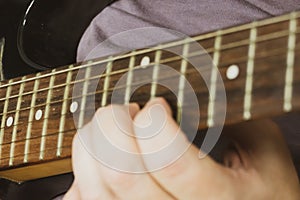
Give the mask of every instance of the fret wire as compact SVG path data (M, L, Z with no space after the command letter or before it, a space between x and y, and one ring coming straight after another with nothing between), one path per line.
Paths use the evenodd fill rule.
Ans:
M88 91L88 87L89 81L85 81L83 84L83 88L82 93L83 94L81 104L79 118L78 123L78 127L81 127L83 125L84 121L84 112L86 104L86 95L85 95ZM87 67L85 72L85 79L89 78L91 74L91 67Z
M74 129L70 130L63 131L65 132L64 133L73 131L76 132L76 130ZM59 133L57 132L55 133L47 134L46 136L52 135L56 135ZM40 138L40 136L36 137L28 138L31 139ZM16 140L18 141L14 141L16 142L25 141L23 140ZM9 143L3 143L2 145L11 144Z
M180 60L180 56L175 56L177 57L174 57L162 60L161 64L162 64L178 60ZM67 84L59 84L61 85L57 85L51 88L44 88L37 91L38 92L45 91L51 89L55 89L61 87L63 87ZM199 52L195 52L188 55L188 57L192 57L202 55L203 51ZM74 81L70 82L70 86L73 83L79 83L85 81L85 79L80 79L82 80ZM91 78L87 80L90 80L95 79L101 77L105 77L105 73L104 75L96 76L91 77ZM32 91L30 92L24 93L23 96L28 95L33 93ZM243 60L243 58L239 59L241 60L236 60L235 58L235 62L242 62ZM19 96L17 95L13 96L10 96L9 99L15 98ZM124 70L119 70L123 73L129 70L127 69L122 69ZM119 74L119 73L112 72L111 75L114 75ZM5 101L5 98L1 98L0 101ZM148 65L153 65L156 63L151 63ZM140 66L136 66L137 70ZM220 49L223 50L223 49L224 48ZM297 48L294 49L297 50ZM266 57L261 57L264 58ZM231 62L230 60L230 62L229 65ZM280 50L279 48L278 50ZM259 58L258 56L257 58ZM0 114L1 116L1 112ZM270 55L270 52L269 53Z
M73 99L80 98L81 98L85 95L80 95L82 96L78 96L65 99L61 101L56 101L49 103L52 104L61 103L63 101L69 101ZM100 94L104 91L97 91L99 92L94 92L88 93L84 96L91 96L96 94ZM136 82L135 85L138 85L149 82L149 80L144 80L141 82ZM109 88L111 89L107 91L109 91L113 89L123 89L126 87L117 87L113 88ZM192 69L186 71L186 74L192 73L195 71ZM164 76L161 78L166 79L171 78L176 76ZM42 105L35 106L37 107L44 106L48 104L44 104ZM33 121L34 120L30 121L27 123L32 123ZM30 108L32 107L27 107Z
M110 88L106 91L109 91L115 89L122 89L126 87L121 86L119 87ZM66 99L69 100L70 100L82 97L85 95L79 95L81 96L76 96ZM101 90L95 93L90 93L87 95L86 96L95 94L99 94L103 93L103 90ZM64 100L59 100L55 101L53 101L49 104L53 104L62 102ZM38 107L48 105L45 103L43 104L36 105L36 107ZM20 109L20 111L21 111L32 108L30 107L26 107L28 108ZM10 113L15 113L13 112L7 112ZM165 76L164 78L165 78L169 76ZM91 80L89 79L88 79L86 80Z
M253 27L253 23L255 24L256 28L260 28L260 27L268 25L282 22L289 21L290 17L290 14L280 16L262 20L261 21L257 21L243 25L235 27L229 28L222 30L223 36L232 33L247 30L251 30ZM216 37L218 35L217 31L210 33L194 37L192 38L197 41L200 40ZM297 12L294 12L297 18L299 18L300 17L300 13L299 11L295 11Z
M131 86L133 78L133 71L135 63L135 56L131 56L130 58L129 67L128 73L127 75L126 88L124 100L124 104L127 105L128 105L130 100Z
M168 78L172 76L166 76L162 78ZM193 70L188 70L187 73L190 73L188 72ZM89 94L92 95L94 95L94 93ZM71 97L70 100L72 99ZM138 82L138 84L139 84L139 83ZM120 88L121 88L121 87L120 86ZM87 95L86 94L86 96L87 96Z
M256 55L256 60L258 60L258 58L262 59L270 57L268 56L270 55L266 56L260 56ZM86 96L91 95L98 94L102 94L103 90L101 90L95 93L90 93ZM121 87L109 88L108 91L110 91L114 89L120 89L125 88L120 86ZM78 96L75 96L71 98L70 98L66 100L70 100L82 97L82 95ZM64 100L58 100L56 101L52 101L51 104L60 103ZM30 109L30 107L26 107L26 108L21 109L18 111L24 111ZM277 54L271 55L270 56L271 57L278 54L277 49L274 50L269 52L277 52ZM48 105L44 103L45 104L41 104L35 106L37 107L44 106ZM15 113L16 110L8 112L5 114L10 114ZM190 70L186 73L187 74L191 73L189 71L194 71ZM239 62L244 62L244 60L239 60ZM161 78L168 78L168 76L165 76ZM280 48L285 50L284 52L286 52L286 50L285 48ZM212 68L207 68L207 70L211 69ZM227 64L223 66L228 66L228 64ZM88 79L86 80L90 80L92 79ZM260 54L263 55L265 54ZM300 49L299 47L298 49ZM278 50L280 50L279 48ZM204 71L206 71L205 69ZM53 88L55 88L54 86ZM1 117L1 113L0 115Z
M66 82L67 84L65 88L62 107L61 114L61 116L59 125L59 129L57 145L56 156L59 157L61 156L62 152L63 137L63 133L65 125L65 121L67 112L67 101L69 93L70 86L68 83L71 81L72 77L72 71L69 71L67 75ZM69 68L72 68L73 65L70 65Z
M289 36L289 32L288 30L284 30L282 31L274 32L269 34L258 36L256 42L257 44L263 42L264 42L281 38ZM250 42L251 43L250 39L245 39L243 40L237 41L222 45L220 51L231 50L231 49L245 46L249 46ZM207 52L210 53L214 52L216 50L213 48L209 48ZM300 33L300 29L299 27L297 32L296 30L296 33Z
M64 133L73 131L76 132L76 129L71 129L73 130L68 130L64 131ZM48 134L45 136L56 135L59 133L57 132L49 134ZM187 73L191 73L195 71L192 70L187 70ZM40 138L40 136L36 137L28 138L31 139ZM25 140L17 140L19 141L15 141L18 142L23 141ZM3 143L3 145L10 144L8 143ZM94 95L94 93L90 93L89 95ZM170 76L168 77L163 77L166 78L170 78ZM77 128L79 129L82 127ZM138 85L140 84L139 82ZM32 123L31 121L30 123Z
M82 126L80 127L76 128L78 129L64 130L63 133L67 136L74 136L76 131L84 127ZM15 143L21 142L25 141L25 143L28 143L26 142L34 139L39 139L42 137L40 136L35 136L33 137L24 139L16 140ZM50 134L45 135L45 137L51 136L55 136L59 134L59 132L55 132ZM3 145L8 145L12 143L10 142L6 143L1 144ZM71 133L69 132L73 132L75 133L67 134L65 133ZM26 156L29 151L25 154Z
M249 46L248 59L247 65L246 80L245 92L244 101L244 110L243 117L245 120L249 120L251 117L251 111L252 97L253 79L254 67L254 63L256 51L256 46L257 32L256 23L253 23L253 27L250 32L250 40L251 42Z
M117 57L112 57L113 60L111 60L111 57L101 60L93 62L93 65L96 65L107 62L112 61L118 60L132 56L135 56L151 52L158 50L158 46L150 48L139 50L122 55L116 56ZM256 21L255 24L257 24L257 28L274 23L278 23L286 21L290 20L289 19L289 14L281 16L275 18L265 19L261 21ZM239 31L250 29L253 25L254 24L250 23L248 24L247 24L236 27L225 29L221 32L225 35ZM209 33L198 36L191 37L192 41L196 41L201 42L201 39L202 40L215 37L217 35L217 31ZM174 41L176 42L172 42L165 44L161 45L160 48L168 48L183 44L182 41ZM87 67L90 65L88 64L82 64L71 69L74 70L82 68ZM62 73L68 72L70 69L63 69L65 70L58 71L54 74L52 75L56 75ZM45 74L40 76L42 77L40 78L44 78L51 75L52 74ZM295 12L296 18L300 17L300 12ZM35 78L29 78L27 81L35 80L36 76ZM17 82L13 82L13 84L17 84L21 82L19 81L15 81ZM7 84L2 84L4 85L0 85L0 88L4 87L2 86L7 86Z
M178 90L177 107L177 122L180 123L182 118L182 108L184 100L184 96L185 80L186 72L188 64L188 62L186 59L189 52L189 43L186 43L183 48L182 56L183 56L181 63L180 75L179 82Z
M247 24L236 27L226 29L221 32L226 35L237 31L241 31L249 29L251 29L253 25L253 23L259 28L259 27L275 23L283 22L289 20L289 14L288 14L277 17L268 19L266 19L262 20ZM114 60L121 59L128 57L135 56L151 52L158 50L158 46L150 48L141 50L134 51L127 54L121 55L114 58ZM201 40L214 37L218 34L218 30L213 32L197 36L190 37L192 42L197 41L199 42ZM171 42L163 45L162 43L161 48L168 48L173 47L179 45L184 45L183 40L179 41ZM107 61L105 60L101 61L98 61L97 64L100 64ZM300 12L295 12L298 18L300 16ZM85 67L87 66L82 66Z
M220 52L222 40L222 33L220 30L215 39L215 49L216 49L213 56L213 66L211 70L210 86L209 93L208 114L207 112L208 119L207 117L207 123L208 127L210 127L214 126L215 103L216 97L217 78L219 62L220 60Z
M104 75L101 74L101 75L94 76L87 79L82 79L70 82L69 86L71 84L81 83L87 80L97 79L99 78L106 77L104 73ZM65 82L64 84L57 85L52 87L53 88L44 88L37 91L38 92L46 91L50 89L54 89L62 87L65 87L66 86ZM116 75L120 73L124 73L128 71L128 69L122 69L124 70L119 70L118 73L112 72L111 75ZM34 93L32 92L26 92L28 93L24 93L23 96L28 95ZM0 101L3 100L5 100L5 98L1 98L3 99L0 99ZM17 95L14 96L10 98L18 97L17 96Z
M76 129L66 130L63 131L64 135L69 136L74 136L76 131L84 127L82 126ZM39 139L43 137L39 136L35 136L34 137L18 140L15 141L15 143L26 141L24 142L26 143L28 143L26 142L34 139ZM47 134L46 133L45 137L53 136L57 136L59 132L53 132L55 133ZM3 145L8 145L12 143L10 142L6 143L3 143ZM69 133L72 132L71 134L67 134L65 133Z
M0 158L2 155L2 147L4 136L5 131L4 131L6 119L7 115L6 117L7 108L8 110L9 99L7 99L4 104L4 106L3 110L4 114L2 116L1 126L0 135ZM8 87L6 91L6 97L9 97L11 93L11 86L8 86ZM9 80L9 82L12 82L12 80ZM1 164L1 159L0 162Z
M71 136L74 135L77 130L75 129L71 129L69 130L64 130L64 135L66 135L66 133L70 133L72 134L67 134L67 136ZM41 138L41 136L36 136L34 137L28 138L15 141L15 143L19 142L26 141L26 144L28 140L37 139L37 138ZM58 132L53 132L55 133L47 134L46 137L49 136L53 136L58 135ZM11 143L9 143L4 143L1 145L7 145ZM81 127L77 128L79 129L83 128Z
M41 144L40 147L40 154L39 159L42 160L44 159L44 154L43 149L44 151L46 143L46 139L45 135L47 134L48 124L48 118L50 111L50 104L53 91L53 90L50 89L48 92L47 97L46 104L48 105L45 107L44 120L42 130ZM50 79L49 88L53 87L55 79L55 77L53 74ZM51 70L54 72L57 70L55 69Z
M295 13L293 13L289 16L291 17L289 27L289 32L288 47L287 60L287 64L285 80L284 97L284 102L283 109L286 113L292 110L292 106L293 78L294 72L295 56L296 38L297 22Z
M17 126L19 118L19 113L18 111L15 113L14 120L14 124L13 129L11 142L10 153L9 166L12 166L13 164L14 159L13 161L15 147L15 143L17 134ZM17 103L16 110L18 110L20 109L22 101L22 94L24 90L25 84L25 82L23 82L20 87L19 90L19 97ZM25 76L21 78L23 79L22 80L26 79L26 76Z
M15 142L16 144L20 142L24 142L25 140L25 144L28 140L41 139L41 134L40 136L36 136L28 138L16 140ZM75 129L71 129L69 130L64 130L63 132L65 136L71 136L75 135L75 134L77 130ZM59 132L57 132L59 131L55 132L45 135L45 137L56 136L58 136ZM3 146L5 145L9 145L11 144L11 140L10 142L7 142L2 144ZM72 132L72 134L66 134L69 133ZM77 128L79 129L83 128L81 127L82 128ZM56 150L58 149L56 148L55 148ZM26 152L27 153L30 151ZM25 155L27 154L22 154Z
M265 35L257 37L257 42L255 43L267 41L269 40L276 39L286 36L288 36L289 31L280 31L282 32L277 32L269 34L268 35L272 35L273 36L268 39L267 37L262 37L264 36L268 36L266 35ZM235 42L230 43L222 46L221 51L228 50L239 47L243 46L248 45L250 40L241 40L241 41ZM176 56L174 57L168 58L161 61L161 65L162 64L175 61L180 60L180 56ZM204 51L200 51L198 52L194 52L189 54L187 57L192 57L196 56L203 55ZM116 75L122 73L124 73L128 71L128 69L123 69L111 73L110 75ZM213 48L209 48L205 51L208 53L212 53L215 49ZM81 79L81 80L74 81L70 83L77 83L85 81L85 79ZM55 86L51 89L53 89L65 86L65 84L60 85ZM45 91L52 88L44 88L37 91L40 92ZM106 74L103 74L99 76L93 76L95 77L93 78L106 77ZM33 93L32 91L30 92L24 93L23 96L28 95ZM57 74L61 74L58 72L68 72L68 70L64 70L66 71L57 71ZM298 28L296 32L296 34L300 33L300 29ZM15 98L19 96L15 95L10 97L8 98ZM140 68L142 66L138 65L134 67L136 68ZM0 101L5 101L5 98L1 98ZM151 63L148 65L153 65L156 63ZM276 33L280 33L278 34L276 38ZM26 81L30 81L30 79L27 79ZM44 76L40 75L42 79L43 77ZM6 85L7 86L9 84L4 84L4 86ZM16 82L12 82L14 83L18 83L18 81ZM240 42L243 44L239 45ZM260 39L261 37L264 39Z
M31 105L28 120L28 122L26 134L26 139L24 151L24 158L23 162L26 163L28 162L28 156L30 145L31 132L32 128L32 123L34 114L36 99L36 94L38 93L34 91L38 91L40 79L36 79L34 83L34 88L33 90L34 92L32 96L31 101ZM37 73L37 76L41 75L39 74L41 73Z
M279 56L287 53L287 49L285 46L284 48L272 49L269 50L267 54L268 54L266 57L265 53L256 54L255 59L256 60L264 59L275 56ZM235 63L242 63L246 61L248 62L248 55L243 56L245 57L236 58L229 60L228 60L225 62L220 63L222 67L227 67L232 64ZM294 50L300 50L300 45L299 47Z
M1 81L5 79L4 75L3 66L4 68L3 63L3 58L5 43L5 39L7 38L3 37L0 42L0 79ZM1 87L1 83L0 85Z
M22 155L17 155L12 157L8 156L9 157L2 157L0 158L0 162L4 160L13 159L20 158L18 157L23 157L24 155L25 154L20 154ZM56 148L48 148L50 149L46 149L42 152L46 153L47 152L51 152L56 150ZM26 156L29 157L27 156L32 155L40 153L40 151L35 151L37 152L31 152L25 155ZM72 145L67 145L69 146L64 146L61 148L66 149L70 149L71 151Z
M154 99L155 95L156 97L157 85L158 77L159 73L159 69L161 58L162 52L161 50L157 50L155 54L155 58L153 70L152 79L151 90L150 95L150 99Z
M107 65L106 70L106 74L104 82L104 87L102 97L101 106L103 106L101 107L106 106L107 102L107 93L109 88L110 82L110 75L112 70L113 64L113 63L111 60Z

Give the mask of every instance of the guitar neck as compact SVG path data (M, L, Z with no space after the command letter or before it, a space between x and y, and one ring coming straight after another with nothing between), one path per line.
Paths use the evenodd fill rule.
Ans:
M77 130L90 120L96 109L111 103L126 104L133 100L143 106L151 98L158 96L164 96L171 105L174 113L174 117L179 116L183 109L187 110L191 117L200 115L199 129L218 125L223 120L218 118L220 109L227 108L225 125L262 117L270 117L288 112L300 110L300 18L300 12L293 12L291 14L193 37L193 39L205 49L212 60L201 67L202 75L186 60L194 60L201 59L204 53L195 49L190 40L185 40L173 42L148 49L134 51L126 54L58 68L51 71L47 71L1 82L0 89L0 122L1 126L0 137L0 176L21 181L62 173L70 171L70 161L72 139ZM190 109L186 98L190 93L181 82L183 78L187 79L195 93L199 103L199 111ZM227 102L219 102L218 92L223 84L219 83L224 83ZM160 84L165 82L177 88L176 94ZM178 77L159 66L166 65L178 72ZM172 49L183 52L183 56L179 56L172 53ZM215 78L216 69L212 66L217 66L221 79ZM125 73L127 78L122 85L119 81ZM114 101L112 94L117 91L119 97ZM28 173L30 169L37 173Z

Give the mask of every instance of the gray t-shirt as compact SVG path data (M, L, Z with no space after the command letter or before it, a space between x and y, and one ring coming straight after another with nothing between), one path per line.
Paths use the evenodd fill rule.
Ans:
M286 13L291 11L300 9L300 0L214 0L119 0L108 7L96 16L84 34L79 44L77 57L78 61L83 61L95 47L109 37L118 33L138 28L149 27L160 27L167 28L181 32L188 35L195 35L211 31L241 24ZM293 157L296 166L300 172L300 114L291 114L287 116L274 119L284 130L285 136ZM106 55L104 51L100 56ZM140 48L139 43L135 48ZM112 53L110 50L106 52ZM111 42L116 44L116 41Z
M236 0L173 0L119 0L114 3L105 9L95 17L86 31L81 40L79 45L77 57L78 61L84 60L88 53L100 43L109 37L118 33L138 28L147 27L161 27L175 30L190 36L245 23L255 20L274 16L289 12L300 8L300 0Z

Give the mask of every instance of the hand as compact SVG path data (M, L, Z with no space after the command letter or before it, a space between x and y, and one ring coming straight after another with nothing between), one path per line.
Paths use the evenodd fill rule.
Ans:
M189 143L186 138L172 118L171 111L166 102L160 98L150 101L141 111L136 103L128 106L114 105L99 109L92 120L75 137L73 143L73 169L75 178L72 186L63 199L85 199L118 199L122 200L133 199L219 199L223 200L248 199L299 199L299 184L295 170L285 145L276 126L271 122L267 120L259 122L248 122L243 125L231 126L223 132L233 141L233 145L225 151L223 164L218 163L208 156L199 160L199 149ZM190 146L174 163L168 163L172 158L167 155L163 157L158 157L154 160L147 156L147 153L159 150L166 146L176 135L180 138L177 145L179 149ZM138 155L130 160L116 155L104 144L96 139L102 134L117 147ZM144 135L151 134L153 127L161 127L158 134L146 139L138 139ZM153 167L158 165L165 166L158 170L153 171ZM146 173L134 174L127 171L135 172L135 169ZM175 148L171 153L179 153ZM110 159L105 164L105 158ZM123 169L127 172L118 171ZM164 126L160 125L164 121Z

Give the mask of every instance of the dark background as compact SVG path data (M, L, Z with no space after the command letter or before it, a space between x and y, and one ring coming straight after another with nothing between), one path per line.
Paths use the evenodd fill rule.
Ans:
M29 1L30 0L1 0L0 3L0 37L5 37L7 46L5 46L3 62L4 62L6 75L8 78L14 74L19 74L19 69L21 71L25 71L25 65L18 56L17 45L16 46L17 29L20 19L25 8ZM17 69L15 73L13 71ZM11 66L10 68L7 66Z
M33 68L44 69L70 64L75 62L77 45L81 36L93 17L102 10L104 6L112 0L35 0L26 18L26 25L22 26L24 15L31 0L0 0L0 36L5 37L6 43L3 60L5 77L9 78L36 72L37 70Z

